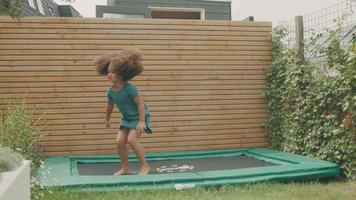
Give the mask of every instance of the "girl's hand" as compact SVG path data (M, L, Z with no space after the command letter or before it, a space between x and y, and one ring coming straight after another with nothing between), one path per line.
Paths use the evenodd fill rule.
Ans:
M110 127L110 122L108 121L106 121L106 128L109 129Z
M136 127L137 130L139 134L143 133L146 128L145 121L139 121Z

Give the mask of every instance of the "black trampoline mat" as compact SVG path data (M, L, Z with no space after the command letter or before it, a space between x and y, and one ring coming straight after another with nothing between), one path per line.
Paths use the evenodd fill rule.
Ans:
M199 158L191 159L169 160L147 161L151 168L150 174L171 173L193 172L206 171L211 171L232 169L249 168L253 167L270 166L274 166L279 164L277 164L257 159L243 155L238 156L220 157ZM79 175L111 175L117 171L120 167L120 162L92 163L82 163L78 162L77 167ZM135 174L139 171L139 162L129 162L130 173Z

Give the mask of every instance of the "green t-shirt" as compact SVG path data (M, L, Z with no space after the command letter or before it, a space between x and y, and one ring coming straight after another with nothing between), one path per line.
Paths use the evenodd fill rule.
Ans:
M126 82L122 88L118 91L113 91L112 87L109 87L107 91L108 100L114 103L120 111L122 115L122 118L129 120L138 120L139 118L139 113L138 108L134 100L135 96L139 96L139 92L136 86L128 82ZM145 115L149 115L150 114L145 104Z

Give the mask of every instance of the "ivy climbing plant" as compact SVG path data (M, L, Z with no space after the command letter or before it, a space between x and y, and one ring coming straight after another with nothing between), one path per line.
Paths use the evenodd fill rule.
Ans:
M338 164L342 170L342 174L347 177L355 176L355 166L352 166L352 155L355 151L353 147L354 143L353 138L355 134L356 100L356 44L354 40L346 49L340 46L340 35L338 30L329 31L330 36L325 47L320 49L320 53L326 57L326 68L337 70L338 75L330 76L321 70L308 60L303 60L299 59L295 51L283 43L287 35L286 29L282 27L275 27L272 34L273 42L272 65L267 72L267 84L264 95L267 100L267 109L268 115L266 123L266 127L271 146L272 148L280 150L327 160Z

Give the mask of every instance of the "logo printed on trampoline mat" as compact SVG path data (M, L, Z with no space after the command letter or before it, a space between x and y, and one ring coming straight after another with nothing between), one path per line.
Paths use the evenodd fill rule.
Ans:
M195 184L175 184L174 186L176 190L190 189L195 187Z
M158 168L156 168L156 171L162 173L166 173L179 172L183 172L190 171L194 169L194 166L190 165L171 165L169 166L162 166Z

